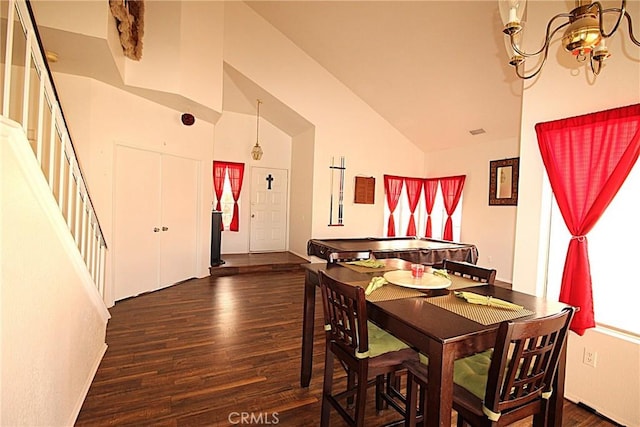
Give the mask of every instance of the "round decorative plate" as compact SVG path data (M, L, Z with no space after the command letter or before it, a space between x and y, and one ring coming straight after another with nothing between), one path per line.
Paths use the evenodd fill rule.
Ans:
M449 287L452 281L444 277L425 272L421 278L413 278L410 270L396 270L384 273L384 278L389 282L396 285L416 289L443 289Z

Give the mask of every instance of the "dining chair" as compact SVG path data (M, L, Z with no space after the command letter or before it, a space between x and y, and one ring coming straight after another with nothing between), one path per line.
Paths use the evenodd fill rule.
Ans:
M466 277L476 281L483 282L490 284L494 284L496 275L496 270L480 266L466 262L450 260L446 258L443 262L443 268L448 272L462 277Z
M405 343L367 320L366 300L363 288L341 282L320 271L320 285L322 297L326 336L326 343L321 418L321 427L329 426L331 407L351 426L364 426L364 420L367 388L375 384L376 394L376 410L381 411L387 404L397 410L404 417L404 410L399 409L398 403L385 387L385 375L402 370L405 362L412 360L418 361L418 354ZM338 387L338 391L333 390L334 374L334 358L337 358L347 375L345 388Z
M454 361L453 409L458 413L457 426L505 426L530 416L543 417L547 416L547 404L553 393L552 385L561 352L565 343L569 327L575 311L575 307L566 307L560 313L537 319L504 321L500 324L494 348L484 352ZM423 420L424 413L422 403L416 401L418 389L422 390L428 387L427 382L428 366L423 363L407 362L407 398L406 425L414 426Z
M331 252L328 257L327 262L332 263L363 260L370 259L372 255L370 251L343 251L341 252Z

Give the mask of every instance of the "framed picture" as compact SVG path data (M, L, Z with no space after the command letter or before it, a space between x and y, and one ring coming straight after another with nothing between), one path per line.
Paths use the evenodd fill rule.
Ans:
M506 159L490 161L489 199L489 205L497 205L516 206L518 198L519 158Z

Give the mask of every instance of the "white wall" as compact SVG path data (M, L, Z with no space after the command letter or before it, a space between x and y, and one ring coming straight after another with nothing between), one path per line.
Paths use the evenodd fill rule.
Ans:
M306 245L308 237L312 235L313 171L314 156L315 128L310 129L294 137L292 141L292 160L290 190L291 194L289 232L289 251L302 257L306 257Z
M69 13L69 5L68 1L47 0L43 1L36 1L36 6L38 13L38 25L91 36L99 38L105 38L109 27L113 18L109 10L109 6L108 2L98 2L94 1L82 2L74 2L73 13ZM80 15L83 19L77 19Z
M627 38L625 24L621 32L608 42L612 55L599 77L595 78L582 67L576 68L574 57L557 51L557 45L551 49L550 58L539 78L525 84L521 135L520 194L517 216L513 287L517 290L540 295L544 290L547 243L546 242L550 195L534 129L536 123L565 118L632 104L640 102L640 52ZM637 374L640 363L640 345L637 340L610 335L607 331L597 328L580 337L574 333L570 333L566 389L566 395L577 401L583 401L619 423L631 426L640 426L640 378ZM532 32L531 44L538 44L544 30L548 18L558 12L558 4L553 2L530 2L527 29ZM599 353L598 367L589 369L582 362L582 351L587 346ZM630 14L637 19L640 15L640 1L631 1L626 3ZM624 40L626 47L620 46Z
M518 140L485 141L472 146L428 153L425 162L427 171L424 177L437 177L459 175L466 175L462 204L461 241L475 244L479 252L478 264L497 269L497 280L512 283L513 254L515 235L516 206L488 206L489 184L489 161L517 157L519 150Z
M73 425L106 347L105 342L106 323L109 316L85 266L26 139L17 124L13 131L3 117L0 126L0 256L0 388L1 392L0 425Z
M315 127L313 154L313 175L300 176L307 181L296 184L306 189L311 185L314 192L310 201L312 206L311 235L298 237L298 245L305 244L308 238L369 236L383 234L384 192L382 178L383 173L413 176L422 176L424 169L424 153L392 127L360 99L242 2L227 2L225 7L224 60L244 75L302 116ZM332 156L346 158L344 227L328 227L329 212L330 172L329 166ZM356 175L376 176L376 205L357 205L353 203L353 182Z
M214 136L214 126L199 119L191 126L184 126L180 120L181 113L103 83L87 78L57 73L54 77L61 99L61 104L67 118L70 132L78 153L108 246L113 240L113 180L115 144L123 145L180 156L202 161L199 234L197 272L200 277L208 275L210 235L210 216L212 200L212 177L211 168L206 166L212 164L212 144ZM106 289L106 300L108 305L113 304L112 283L113 278L111 264L114 255L109 252L107 262Z
M238 232L222 231L221 254L249 253L250 223L251 167L260 167L291 170L291 137L261 118L259 138L264 153L261 161L255 161L250 157L251 150L256 140L256 116L229 112L224 112L216 126L215 133L214 160L237 162L245 164L243 184L239 203L240 215L240 226ZM212 163L209 168L210 181L208 185L213 195Z
M164 92L179 94L185 97L184 111L189 111L190 100L218 111L222 110L222 56L223 2L211 1L151 1L145 3L144 40L141 61L125 60L123 80L125 84Z

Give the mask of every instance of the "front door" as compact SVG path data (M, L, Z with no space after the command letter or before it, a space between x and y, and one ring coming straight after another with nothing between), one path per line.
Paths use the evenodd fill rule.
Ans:
M274 252L286 250L287 212L288 171L284 169L277 169L253 167L251 183L251 205L250 220L251 224L250 235L250 252Z

